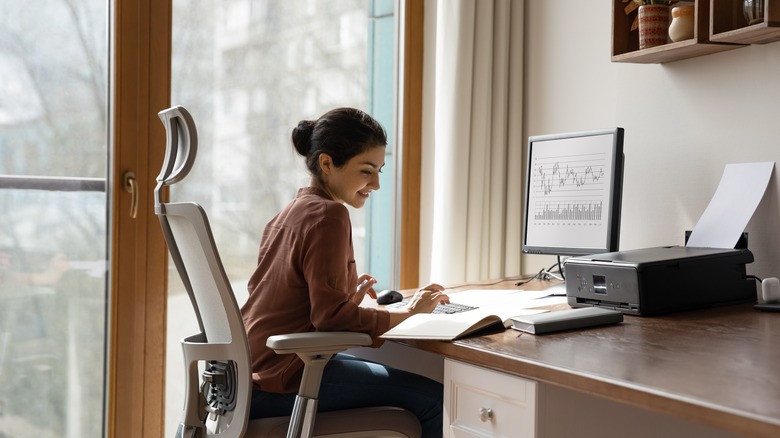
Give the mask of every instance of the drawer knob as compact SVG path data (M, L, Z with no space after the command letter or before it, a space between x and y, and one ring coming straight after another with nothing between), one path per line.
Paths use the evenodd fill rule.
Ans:
M493 416L493 412L491 408L487 408L483 407L479 409L479 417L480 421L485 422L487 422L491 420Z

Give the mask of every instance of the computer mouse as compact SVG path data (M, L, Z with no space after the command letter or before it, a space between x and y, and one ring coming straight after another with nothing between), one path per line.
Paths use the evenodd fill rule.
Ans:
M395 303L399 302L403 300L403 296L400 292L393 290L383 290L377 293L376 303L383 305Z

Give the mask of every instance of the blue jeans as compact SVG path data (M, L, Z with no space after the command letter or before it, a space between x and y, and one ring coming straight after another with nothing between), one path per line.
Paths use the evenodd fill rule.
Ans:
M392 406L404 408L417 416L422 426L422 437L427 438L441 437L443 428L443 387L440 383L419 375L399 370L344 354L336 354L325 367L319 394L318 411L325 411L376 406ZM279 394L253 390L249 419L290 415L294 404L295 394Z

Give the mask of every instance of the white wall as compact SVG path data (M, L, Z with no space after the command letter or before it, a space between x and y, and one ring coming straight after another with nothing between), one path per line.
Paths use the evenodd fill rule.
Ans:
M717 187L725 165L729 163L780 160L780 42L749 46L716 54L663 64L611 63L611 1L527 0L525 19L525 136L620 126L625 128L625 170L620 249L631 249L653 246L683 244L685 230L693 228ZM778 206L779 180L774 175L767 193L748 227L750 248L757 260L748 268L751 273L762 277L780 275L780 210ZM524 256L522 271L529 274L552 262L548 256Z

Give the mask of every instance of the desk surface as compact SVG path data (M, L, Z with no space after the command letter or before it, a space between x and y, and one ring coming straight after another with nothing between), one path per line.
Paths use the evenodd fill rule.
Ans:
M626 316L624 322L618 325L536 336L512 330L486 334L452 342L411 340L403 342L420 349L441 354L447 357L631 404L741 434L753 436L780 436L780 340L780 313L755 312L750 304L706 309L652 317ZM511 282L490 285L494 288L512 288ZM458 289L485 289L482 284Z

